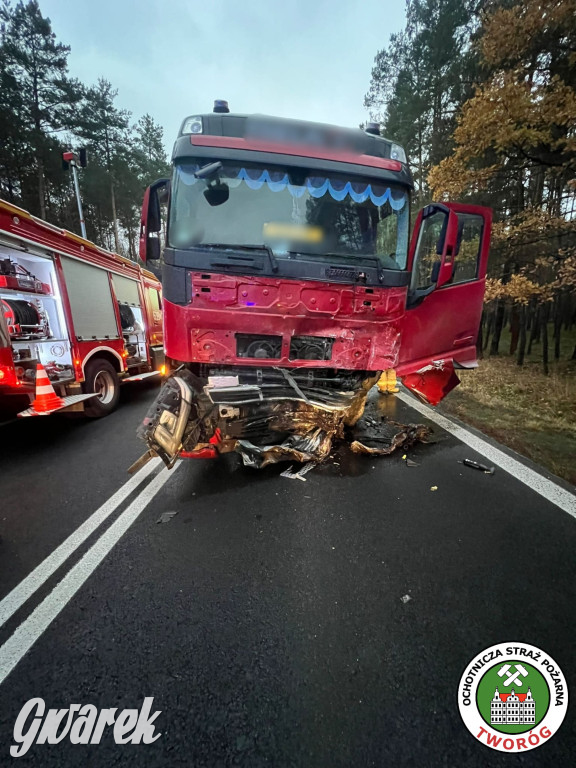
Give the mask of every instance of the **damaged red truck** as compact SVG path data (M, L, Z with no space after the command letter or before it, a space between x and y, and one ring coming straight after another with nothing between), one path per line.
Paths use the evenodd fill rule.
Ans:
M384 370L395 369L403 384L434 405L458 382L454 369L474 367L490 240L491 210L482 207L449 203L428 204L417 216L411 238L409 234L412 180L403 148L380 136L378 126L370 123L366 131L267 116L230 114L226 102L216 102L214 112L185 118L174 148L172 180L160 180L147 189L142 213L141 256L152 266L162 260L165 348L171 374L138 432L150 449L170 467L179 456L212 457L235 449L246 464L257 467L285 459L322 461L328 455L333 437L341 437L361 416L368 391ZM161 203L167 202L166 242L161 242Z

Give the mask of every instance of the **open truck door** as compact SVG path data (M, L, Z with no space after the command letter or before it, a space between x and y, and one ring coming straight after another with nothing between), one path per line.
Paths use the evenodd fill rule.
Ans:
M480 327L490 240L492 211L484 207L451 203L432 203L418 214L412 237L409 258L411 281L407 297L407 305L402 327L402 338L397 373L402 379L404 385L430 404L435 405L459 383L454 368L471 368L476 366L476 345Z

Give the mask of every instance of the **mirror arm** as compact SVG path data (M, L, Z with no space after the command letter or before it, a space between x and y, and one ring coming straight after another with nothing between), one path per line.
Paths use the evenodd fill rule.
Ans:
M421 304L424 299L429 295L436 289L436 285L432 283L432 285L428 287L423 289L419 289L409 290L407 296L407 303L406 305L408 309L415 307Z

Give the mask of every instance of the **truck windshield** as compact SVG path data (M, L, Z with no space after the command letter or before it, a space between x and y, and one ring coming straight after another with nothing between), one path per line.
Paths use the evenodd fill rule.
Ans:
M350 261L377 257L382 267L388 269L406 269L409 217L409 199L408 188L382 180L281 167L250 164L236 165L225 163L219 172L206 180L197 179L194 173L212 161L203 159L179 164L175 167L168 236L170 246L180 249L214 245L250 247L269 246L276 255L297 259L299 254L321 258L338 256ZM230 190L224 202L211 206L203 193L212 185L222 189L224 184Z

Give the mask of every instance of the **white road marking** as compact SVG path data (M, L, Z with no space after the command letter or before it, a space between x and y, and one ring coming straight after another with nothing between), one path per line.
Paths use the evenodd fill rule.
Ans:
M9 593L0 603L0 627L43 585L68 558L117 508L156 468L161 461L158 457L149 462L102 505L72 534Z
M0 648L0 685L9 674L91 575L114 546L169 479L175 472L164 468L141 492L127 508L63 578L52 591L18 627L8 640Z
M485 440L445 417L406 393L400 392L395 396L432 421L470 447L510 474L515 478L552 503L576 519L576 498L574 494L541 475L505 453Z

